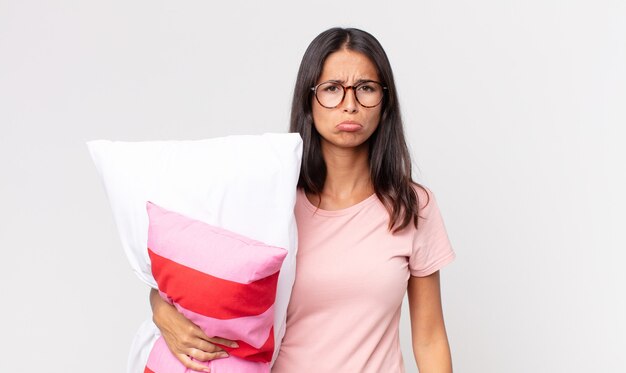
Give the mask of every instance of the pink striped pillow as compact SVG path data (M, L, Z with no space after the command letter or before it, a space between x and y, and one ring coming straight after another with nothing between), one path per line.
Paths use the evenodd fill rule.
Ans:
M213 373L225 373L229 372L246 373L269 372L274 348L273 324L276 287L280 268L287 253L286 249L270 246L237 234L167 210L148 201L147 208L149 218L148 241L148 251L152 265L152 273L158 285L161 296L176 307L184 315L203 329L208 336L216 336L238 341L239 348L221 347L229 353L229 357L211 361L206 364ZM150 353L145 372L164 373L183 373L188 371L170 352L161 336Z

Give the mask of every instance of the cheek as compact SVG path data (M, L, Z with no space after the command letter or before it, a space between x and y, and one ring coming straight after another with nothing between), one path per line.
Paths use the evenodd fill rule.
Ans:
M380 124L381 118L381 110L377 110L376 112L371 113L369 121L371 126L375 126L376 127Z
M323 127L324 123L328 122L329 118L329 111L326 109L322 108L317 104L315 102L312 108L312 113L313 123L316 128L319 132L320 127Z

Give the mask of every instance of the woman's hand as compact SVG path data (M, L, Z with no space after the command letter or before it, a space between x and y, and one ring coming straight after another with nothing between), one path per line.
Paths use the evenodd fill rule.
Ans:
M207 361L219 358L228 357L228 354L214 343L230 346L234 348L238 347L237 343L233 341L215 337L211 338L206 335L202 330L183 315L174 307L161 298L157 290L152 289L150 293L150 301L152 308L154 322L160 330L165 341L170 350L185 367L197 371L209 372L209 369L204 365L195 361Z

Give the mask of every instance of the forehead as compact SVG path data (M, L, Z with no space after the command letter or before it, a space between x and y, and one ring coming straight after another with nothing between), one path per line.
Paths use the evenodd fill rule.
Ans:
M379 80L376 67L372 61L364 54L346 49L342 49L331 54L327 57L324 63L322 73L319 79L319 82L330 80L335 80L350 83L360 80Z

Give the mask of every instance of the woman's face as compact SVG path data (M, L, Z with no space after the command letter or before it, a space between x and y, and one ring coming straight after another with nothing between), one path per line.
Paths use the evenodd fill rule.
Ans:
M321 106L314 96L312 100L312 113L315 127L322 138L322 147L330 146L342 148L355 148L364 146L369 138L376 129L380 120L382 103L372 108L367 108L360 105L355 98L355 93L353 89L348 89L342 102L336 107L331 109ZM340 83L344 86L352 86L362 81L370 80L379 82L379 78L374 64L363 53L343 49L329 55L325 61L321 75L316 84L332 80Z

